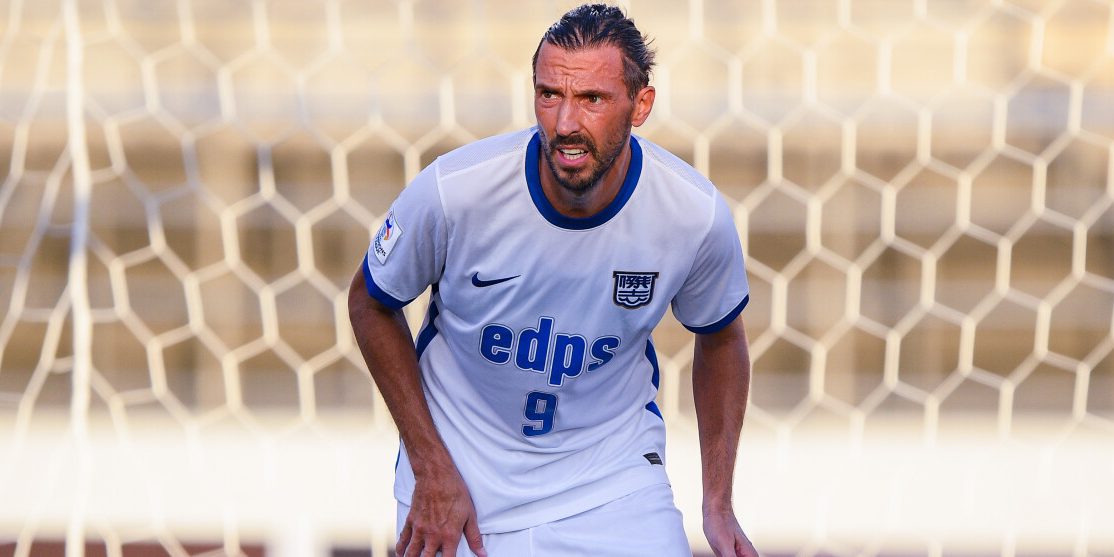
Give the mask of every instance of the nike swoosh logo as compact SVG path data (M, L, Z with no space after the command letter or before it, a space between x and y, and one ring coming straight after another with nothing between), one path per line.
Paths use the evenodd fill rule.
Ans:
M502 283L519 277L521 275L518 275L490 280L484 280L480 279L477 272L472 275L471 280L472 285L476 287L487 287Z

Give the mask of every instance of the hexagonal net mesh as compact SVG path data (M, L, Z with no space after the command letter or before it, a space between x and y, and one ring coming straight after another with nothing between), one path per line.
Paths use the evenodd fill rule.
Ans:
M352 340L345 304L346 286L393 197L432 158L475 139L532 125L529 58L542 32L571 2L388 0L61 0L5 0L0 12L0 448L0 555L81 554L134 555L387 554L395 523L389 483L398 439ZM659 50L654 115L637 133L667 147L713 180L733 204L749 267L753 299L745 314L755 377L736 478L736 508L756 545L773 555L1114 555L1114 302L1114 7L1106 0L631 1L623 4ZM669 468L695 551L704 551L691 389L692 337L668 317L655 334L664 375L659 402L670 429Z

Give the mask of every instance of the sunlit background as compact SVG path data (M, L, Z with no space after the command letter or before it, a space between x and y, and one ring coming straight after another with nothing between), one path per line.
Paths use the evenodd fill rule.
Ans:
M0 0L0 556L384 556L393 545L394 507L390 489L398 437L352 340L346 313L346 286L393 197L432 158L475 139L533 125L529 59L543 31L573 2L524 0ZM1108 0L633 0L621 3L658 48L655 113L637 133L669 148L715 182L731 202L748 260L753 300L745 313L755 372L736 476L736 508L752 540L767 555L898 556L1113 556L1114 549L1114 4ZM667 463L695 553L708 553L700 526L700 481L690 383L692 339L670 316L655 334L663 375L659 402L670 429ZM407 309L414 328L424 312L424 298Z

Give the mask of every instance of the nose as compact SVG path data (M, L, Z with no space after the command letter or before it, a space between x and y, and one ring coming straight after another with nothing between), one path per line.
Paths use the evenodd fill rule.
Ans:
M568 136L580 130L579 114L579 110L575 102L566 98L558 108L555 133L559 136Z

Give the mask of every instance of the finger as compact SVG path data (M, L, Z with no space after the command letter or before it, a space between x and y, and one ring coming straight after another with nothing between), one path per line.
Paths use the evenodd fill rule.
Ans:
M486 549L483 546L483 539L478 527L476 518L473 514L464 525L464 537L470 549L479 557L487 557Z
M736 557L750 557L751 554L746 550L746 545L741 542L737 540L735 544L734 551L730 554Z
M395 547L395 554L401 556L405 555L406 550L411 541L413 530L411 525L408 520L403 528Z
M743 537L735 539L735 553L736 557L758 557L757 551L747 538Z
M457 549L459 544L459 536L458 538L452 539L443 544L442 545L441 552L442 556L447 557L456 557L457 553Z
M400 557L420 557L424 555L427 555L425 551L428 547L424 547L421 540L419 539L413 541L408 547L405 553L400 555ZM433 555L432 553L428 555Z
M730 539L726 540L719 540L713 548L714 555L717 557L737 557L737 554L734 540Z

